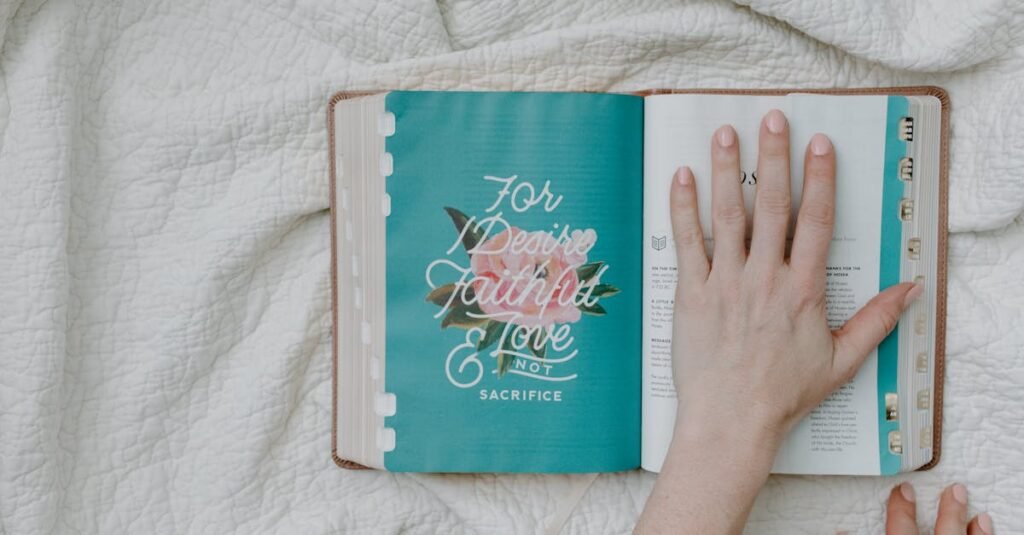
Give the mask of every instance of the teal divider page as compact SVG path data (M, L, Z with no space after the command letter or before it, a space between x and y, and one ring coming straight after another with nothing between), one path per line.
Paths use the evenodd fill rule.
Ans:
M900 282L900 269L902 257L902 223L898 216L899 204L903 196L904 184L898 173L900 159L906 155L907 144L899 138L899 121L908 115L909 106L907 98L902 96L890 96L888 102L881 219L879 287L880 291ZM888 443L888 433L899 429L899 421L887 421L886 416L885 393L898 393L898 373L899 355L898 338L899 324L878 347L877 367L880 469L882 475L897 474L901 468L901 456L891 453Z
M392 155L393 173L385 180L392 210L387 220L387 311L385 387L396 396L396 412L384 422L395 431L396 447L385 454L385 467L393 471L481 472L574 472L613 471L637 468L640 456L641 278L643 100L639 97L609 94L397 91L386 96L386 109L395 116L395 133L386 139L386 150Z

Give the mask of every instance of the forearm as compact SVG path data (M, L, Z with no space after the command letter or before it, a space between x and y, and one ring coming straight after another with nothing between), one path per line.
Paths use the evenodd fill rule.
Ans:
M762 425L751 415L732 415L724 421L709 421L710 411L680 406L672 443L655 486L636 529L636 533L690 533L711 534L740 533L758 493L768 476L781 439L777 431Z

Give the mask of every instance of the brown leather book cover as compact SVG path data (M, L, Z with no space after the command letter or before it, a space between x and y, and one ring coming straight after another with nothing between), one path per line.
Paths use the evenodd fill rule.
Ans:
M938 86L909 86L909 87L786 89L649 89L630 93L640 96L663 94L779 95L794 93L806 93L840 95L873 95L934 96L941 102L941 120L939 170L939 195L936 309L934 352L933 418L932 449L932 460L917 470L928 470L936 466L941 457L943 412L943 390L944 384L947 284L948 196L949 138L951 102L947 92ZM329 153L329 194L331 238L332 363L332 458L339 467L350 469L368 469L363 465L339 457L337 453L337 424L338 386L337 381L338 355L338 324L337 309L333 304L337 302L337 259L335 182L336 178L334 108L338 101L379 93L383 91L337 92L329 101L327 108L327 122Z

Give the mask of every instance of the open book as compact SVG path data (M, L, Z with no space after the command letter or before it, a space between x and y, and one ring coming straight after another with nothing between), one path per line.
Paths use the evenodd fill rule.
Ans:
M649 91L633 94L397 91L374 94L338 94L329 104L334 330L333 457L340 466L428 472L598 472L634 469L659 470L672 436L676 403L671 371L671 330L676 270L668 204L669 183L677 167L689 164L696 176L703 228L710 236L710 136L718 126L731 123L738 132L747 205L752 209L756 180L757 131L763 115L774 107L783 111L790 122L794 218L800 201L803 153L810 136L821 131L831 138L837 150L837 214L827 271L828 320L835 329L882 288L915 279L926 289L853 380L834 393L792 431L775 461L775 473L888 475L934 465L939 457L944 346L948 97L940 88L920 87L869 90L789 91Z

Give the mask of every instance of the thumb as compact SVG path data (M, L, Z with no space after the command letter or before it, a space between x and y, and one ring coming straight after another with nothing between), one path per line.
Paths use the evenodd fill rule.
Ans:
M834 332L835 346L833 369L842 380L847 380L854 375L870 352L877 347L896 326L904 310L923 293L923 287L919 284L907 282L892 286L874 297L839 329Z

